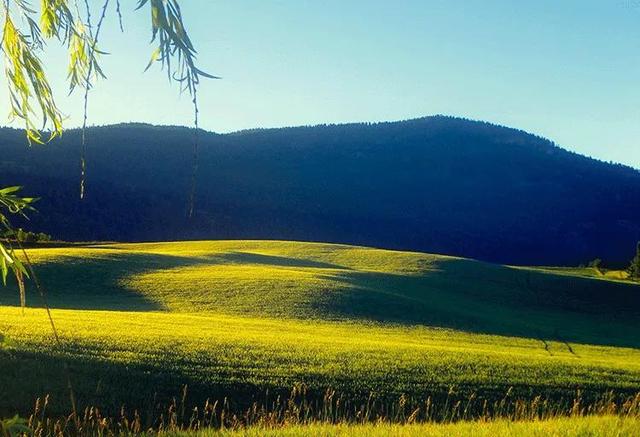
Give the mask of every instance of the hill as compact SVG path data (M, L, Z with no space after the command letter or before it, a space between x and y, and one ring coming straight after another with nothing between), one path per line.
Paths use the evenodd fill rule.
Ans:
M270 241L224 241L102 245L73 248L31 249L29 253L49 290L49 299L65 348L59 351L53 343L44 311L36 308L18 309L17 289L0 295L0 384L7 395L0 400L0 414L28 410L38 395L52 393L51 408L65 411L64 361L70 367L82 405L95 404L117 411L121 404L142 408L155 397L174 397L184 383L190 387L190 396L199 401L218 395L249 403L266 392L283 393L299 382L320 393L330 386L353 400L372 391L396 400L401 392L423 401L426 396L451 396L453 386L458 399L499 400L511 386L516 400L545 396L570 400L579 387L587 400L611 390L617 395L640 391L639 325L640 297L637 285L574 276L572 271L560 273L492 265L459 258L340 245ZM32 291L27 297L30 305L37 306L38 299Z
M67 240L153 241L187 239L270 239L323 241L449 254L510 264L577 265L598 257L612 264L628 262L640 237L640 172L627 167L600 162L563 150L548 140L513 129L474 121L440 116L393 123L335 125L246 131L223 135L202 132L196 219L185 220L191 168L193 130L135 124L98 127L89 129L87 200L79 202L79 132L71 131L52 144L27 148L21 131L0 129L3 152L0 161L0 184L22 184L29 193L40 196L39 213L25 226Z
M640 328L635 322L640 319L640 294L635 284L592 279L555 272L499 266L461 258L350 246L313 243L246 241L196 242L102 245L74 248L34 249L32 256L44 281L51 290L48 301L56 308L96 310L193 312L212 312L234 315L311 320L356 320L398 324L438 326L474 332L593 344L640 347ZM0 295L0 304L18 305L17 292ZM39 305L39 298L35 295L28 297L32 305Z

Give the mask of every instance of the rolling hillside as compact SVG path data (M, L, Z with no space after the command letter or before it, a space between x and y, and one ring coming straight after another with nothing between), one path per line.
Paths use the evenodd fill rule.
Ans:
M49 300L64 343L64 352L54 346L43 309L29 308L23 314L18 305L17 290L7 290L0 295L0 384L8 394L0 400L0 412L27 410L37 396L52 393L52 408L67 409L63 361L69 364L81 402L117 409L121 404L143 406L155 397L174 397L184 383L197 401L220 394L246 403L266 392L281 393L300 383L318 392L331 387L351 397L367 396L370 390L391 398L403 393L423 399L428 395L443 396L455 387L456 396L495 400L512 387L514 396L572 397L578 387L587 398L611 390L618 394L640 392L640 296L637 285L575 276L570 272L549 272L492 265L459 258L340 245L270 241L225 241L102 245L71 248L30 250L30 255L49 290ZM31 307L40 303L33 291L27 297Z
M79 202L79 132L68 131L62 139L46 146L26 147L22 131L0 129L3 152L0 164L0 185L25 185L27 192L42 198L38 206L41 212L23 225L61 239L85 241L159 241L185 239L272 239L333 242L447 254L510 264L537 265L577 265L599 257L611 264L627 264L640 237L640 171L600 162L565 151L548 140L513 129L472 121L440 116L393 123L336 125L246 131L223 135L202 132L197 210L194 220L185 220L192 156L192 131L185 128L130 124L89 129L87 200Z

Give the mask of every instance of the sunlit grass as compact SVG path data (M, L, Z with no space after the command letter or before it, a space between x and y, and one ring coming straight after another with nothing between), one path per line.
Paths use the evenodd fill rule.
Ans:
M526 437L530 436L545 437L584 437L588 436L611 437L636 436L640 429L640 420L636 418L605 417L560 418L537 421L522 421L514 422L503 420L484 422L464 422L452 424L421 424L399 425L386 423L362 425L336 424L338 425L323 424L300 426L291 426L274 429L257 427L235 431L204 430L199 432L183 433L177 435L190 436L233 437L237 436L258 437L281 436L285 437L310 436L360 436L364 437L379 436L411 437L415 436L442 437L456 436L461 437Z
M422 327L388 327L363 323L348 323L267 319L226 315L55 310L54 317L67 347L65 356L79 362L90 360L89 370L79 366L78 372L89 371L83 378L95 385L80 388L92 401L100 401L90 395L100 379L116 399L131 399L130 387L137 385L118 372L113 378L112 369L141 368L151 380L160 375L179 375L182 382L206 387L219 386L231 388L236 384L285 389L300 381L318 390L330 387L347 392L410 393L417 396L439 389L446 391L449 386L470 387L477 391L505 390L509 386L525 386L539 392L562 389L569 393L576 388L636 391L640 385L640 350L600 346L574 345L572 354L562 342L550 342L548 352L539 340L482 335ZM37 353L50 360L50 368L37 370L46 378L26 387L24 382L29 380L29 365L15 371L24 377L15 389L35 396L51 390L63 393L63 384L56 383L55 375L61 376L61 366L55 362L50 333L43 310L28 309L23 316L19 308L0 308L0 329L8 340L0 359L4 368L22 365L11 358L16 351ZM45 365L46 359L40 358L33 366ZM133 380L141 377L134 372ZM16 382L7 381L10 387Z
M628 283L634 283L629 277L628 272L624 270L612 269L600 269L592 267L538 267L536 268L528 268L530 269L542 272L546 272L558 275L562 275L580 277L598 279Z

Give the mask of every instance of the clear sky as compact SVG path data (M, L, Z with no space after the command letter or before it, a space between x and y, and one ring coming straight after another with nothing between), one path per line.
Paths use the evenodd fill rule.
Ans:
M564 147L590 156L640 166L640 0L395 0L181 0L186 22L199 54L200 67L224 78L203 83L200 94L202 128L223 133L247 128L361 121L397 120L436 114L462 116L520 128L552 139ZM120 35L114 15L106 22L101 47L111 53L102 60L110 80L100 83L90 98L90 123L97 124L136 121L164 124L190 125L192 117L189 99L170 86L158 67L143 74L151 49L148 10L133 12L134 0L123 0L125 33ZM65 55L55 50L46 58L69 126L76 126L82 118L79 96L65 97ZM97 8L102 1L90 0ZM0 97L7 98L2 85Z

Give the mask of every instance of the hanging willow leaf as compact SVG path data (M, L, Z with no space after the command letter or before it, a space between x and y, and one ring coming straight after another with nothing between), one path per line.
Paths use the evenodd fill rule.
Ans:
M74 23L73 15L65 0L41 0L40 17L40 29L46 38L56 37L67 42L73 32L72 22Z
M69 56L68 76L70 92L79 86L85 88L90 86L93 78L105 77L98 63L99 56L105 53L97 48L96 40L80 17L75 15L69 6L69 0L41 0L39 13L32 9L26 0L13 0L18 17L13 19L8 1L4 3L5 20L3 32L2 50L5 56L5 74L9 82L10 118L23 120L29 143L42 143L49 141L62 133L62 123L63 117L55 102L54 97L41 61L37 54L44 46L43 38L56 38L68 48ZM21 20L28 23L29 32L22 32L15 23ZM42 126L37 126L36 107L39 109ZM46 140L43 135L44 130L49 132L49 136Z
M0 241L0 253L3 267L2 268L3 283L6 285L6 278L9 270L9 266L13 263L13 257Z
M5 256L0 257L0 271L2 278L3 285L5 285L6 286L9 269ZM4 249L2 244L0 241L0 248Z
M17 196L17 192L23 188L19 186L13 186L11 187L7 187L0 189L0 206L5 207L11 214L22 214L24 217L24 211L29 210L33 210L32 204L38 200L35 198ZM4 217L0 212L0 221L1 223Z
M21 187L14 186L0 189L0 225L2 229L2 234L6 237L5 241L0 240L0 274L3 284L6 285L9 272L11 272L15 278L18 285L21 305L23 309L26 304L26 295L25 278L29 278L28 272L24 265L15 252L11 243L11 239L16 239L16 233L12 226L8 217L2 213L3 209L8 211L12 214L17 214L25 216L25 211L29 210L33 210L32 204L36 199L17 196Z
M184 25L181 10L177 0L139 0L137 10L149 3L151 12L152 34L152 43L157 41L157 46L153 51L145 70L146 71L155 63L160 61L162 69L166 70L169 81L177 81L180 85L181 91L188 91L192 98L194 113L194 137L191 185L187 208L187 217L191 218L194 214L199 156L198 135L199 130L198 117L199 112L197 96L197 89L201 78L219 79L219 77L211 75L199 69L196 65L196 51L189 37ZM174 59L178 63L171 63Z
M97 48L97 43L98 31L94 36L90 28L81 20L77 20L70 35L69 46L69 58L68 77L70 88L70 93L74 91L77 86L86 89L92 88L95 79L105 79L106 76L99 64L99 56L107 53ZM97 26L100 30L102 23L102 19ZM104 4L108 5L108 1Z
M5 20L3 32L2 50L5 56L5 74L8 79L11 109L9 118L17 118L23 120L28 142L44 143L41 130L50 125L49 141L62 133L62 115L55 102L52 91L40 60L35 51L35 46L29 42L28 37L15 26L7 8L5 12ZM34 99L40 108L43 128L38 128L35 124L33 117L35 113L32 103Z
M196 51L185 28L180 7L177 0L138 0L137 10L148 4L150 6L152 30L152 43L157 43L157 47L153 51L146 69L156 62L160 62L162 67L167 73L169 80L180 82L182 90L186 90L192 93L200 81L200 77L215 79L219 79L219 77L211 75L196 67ZM178 63L171 63L175 59Z
M110 0L104 0L101 17L95 29L91 25L90 1L85 0L86 19L82 19L77 0L73 3L74 9L70 8L71 0L40 0L39 13L32 9L27 0L4 0L5 18L2 46L6 63L5 73L9 83L10 118L23 120L28 143L43 143L54 138L62 133L62 115L57 107L42 64L37 54L44 46L44 39L57 38L67 48L69 57L67 78L70 94L79 87L85 89L83 128L81 151L81 166L80 197L84 198L86 174L85 137L88 93L95 80L106 77L98 61L103 52L97 46L101 26ZM198 111L196 89L202 78L219 78L202 71L196 64L196 51L184 25L182 14L178 0L138 0L136 10L148 5L151 13L152 41L157 44L145 70L158 61L167 74L168 79L179 83L181 91L187 91L192 95L195 115L194 159L189 211L189 216L193 214L198 154L197 136L199 128L197 120ZM122 31L122 17L120 11L120 0L115 0L119 23ZM29 32L23 32L16 26L16 22L28 23ZM15 5L18 17L14 20L11 16L9 4ZM47 140L42 136L45 131L50 132ZM41 127L37 125L37 119L43 123Z

